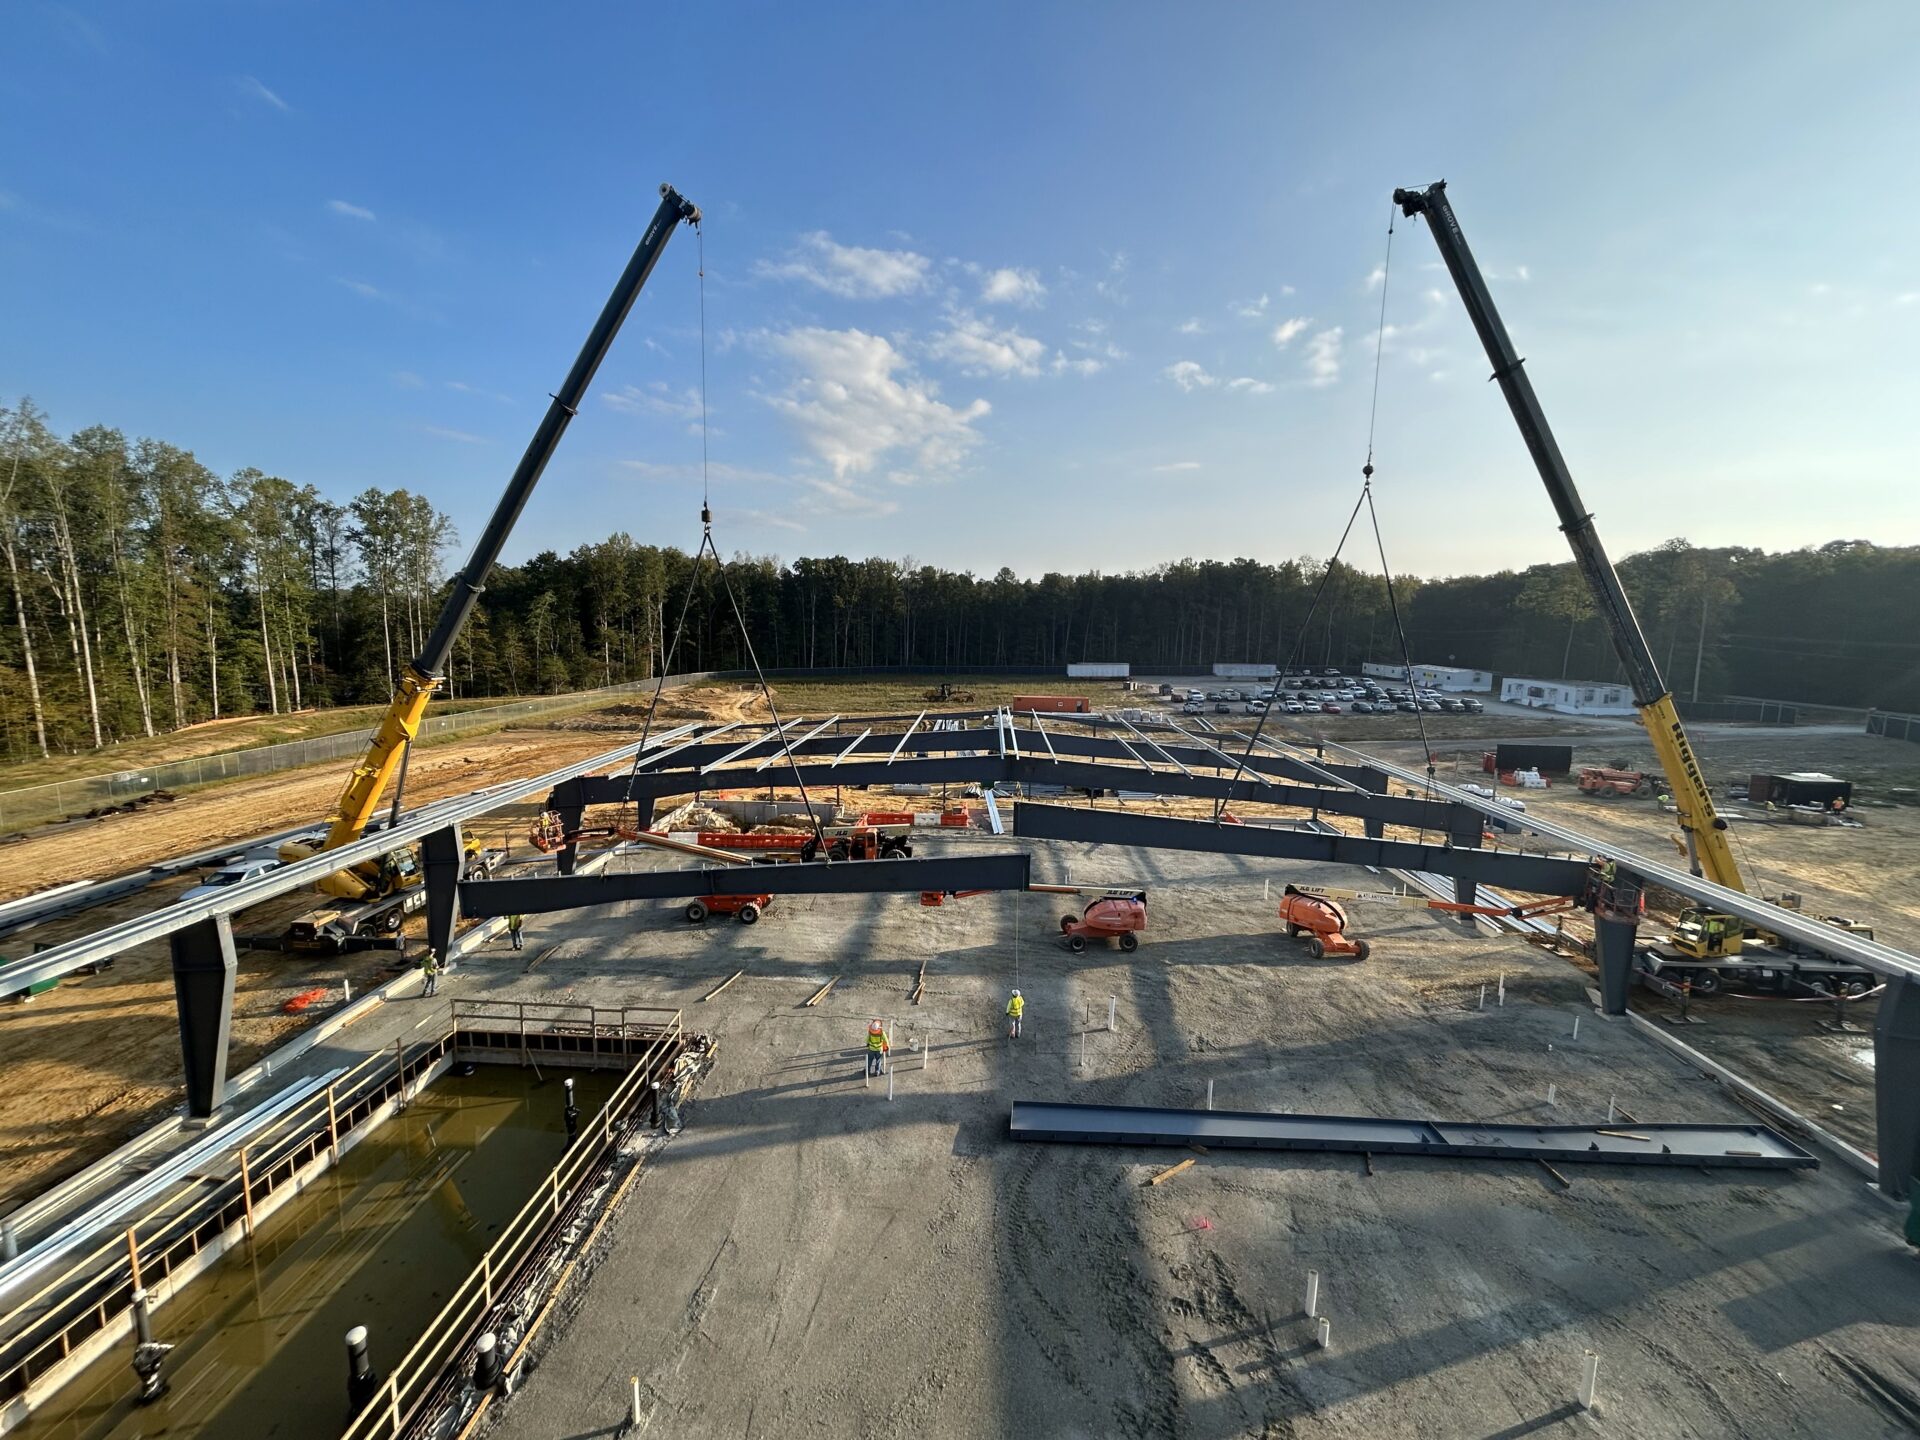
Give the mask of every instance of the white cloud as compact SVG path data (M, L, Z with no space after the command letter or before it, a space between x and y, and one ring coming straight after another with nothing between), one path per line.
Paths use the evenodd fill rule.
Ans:
M387 299L386 293L369 283L351 278L335 276L335 282L353 293L369 299Z
M327 202L327 208L335 214L369 222L376 222L376 215L371 210L340 199L332 199Z
M1063 352L1056 350L1051 366L1055 373L1073 373L1085 376L1097 374L1105 368L1105 362L1090 356L1068 357Z
M1178 327L1178 333L1185 335L1198 335L1205 332L1205 327L1199 318L1195 317L1187 320Z
M1270 303L1270 295L1263 293L1255 300L1233 302L1229 307L1236 316L1245 319L1258 319L1264 316Z
M1285 348L1307 328L1311 322L1310 317L1293 317L1282 321L1277 325L1272 333L1272 339L1277 348Z
M1280 287L1280 292L1283 297L1295 294L1295 287L1290 284L1285 284Z
M1165 463L1152 468L1152 473L1165 474L1199 471L1202 467L1200 462L1188 460Z
M1307 343L1305 359L1310 384L1318 387L1332 384L1339 378L1342 360L1343 327L1335 326L1317 333Z
M1437 288L1430 288L1425 293L1425 297L1432 306L1443 307L1448 303L1448 297L1445 292Z
M783 262L760 261L755 272L768 278L800 280L844 299L892 298L917 292L925 286L932 262L916 252L873 249L838 245L827 231L816 231L802 236L799 250Z
M986 275L981 288L981 301L988 304L1010 304L1030 308L1040 303L1046 295L1046 288L1034 271L1009 267L993 270Z
M1130 266L1130 258L1126 252L1120 250L1111 257L1105 278L1095 282L1093 287L1096 294L1117 304L1125 305L1129 298L1125 286L1125 279Z
M424 379L416 373L404 370L393 373L392 377L393 383L402 388L415 389L422 388L425 384Z
M470 445L482 445L492 443L485 437L457 430L431 425L423 425L419 428L426 434L439 438Z
M960 462L980 438L973 425L990 413L991 406L981 398L959 410L938 399L935 385L921 377L887 339L860 331L806 327L763 337L766 347L795 366L797 373L785 391L768 397L769 405L792 424L815 455L826 462L843 492L847 477L861 474L894 457L927 472L947 471ZM913 474L896 474L895 478L910 480Z
M967 375L1037 376L1046 355L1046 345L1012 327L997 330L991 321L978 318L966 311L958 311L949 317L949 329L928 342L927 351L934 358L950 363Z
M1907 291L1894 296L1894 304L1902 306L1911 305L1920 301L1920 291Z
M1271 383L1248 377L1239 377L1227 382L1227 389L1253 394L1268 394L1275 388Z
M1218 380L1195 361L1181 360L1165 368L1162 373L1185 392L1191 393L1197 389L1209 388L1218 384Z
M242 94L267 104L283 112L290 111L291 107L278 95L258 79L250 75L238 78L236 85Z
M1383 284L1386 277L1386 272L1383 265L1376 265L1368 275L1365 282L1365 288L1370 290Z
M663 381L655 381L644 387L625 385L617 391L602 392L601 399L611 408L623 413L639 415L655 415L697 422L702 409L699 391L692 386L676 392Z

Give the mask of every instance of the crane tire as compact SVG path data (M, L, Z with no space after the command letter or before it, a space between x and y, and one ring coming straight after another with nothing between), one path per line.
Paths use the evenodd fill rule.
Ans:
M1692 993L1703 995L1718 994L1722 987L1722 979L1716 971L1706 970L1695 973L1691 981Z
M1122 951L1131 952L1137 950L1139 942L1137 934L1129 931L1121 934L1118 938L1119 947Z

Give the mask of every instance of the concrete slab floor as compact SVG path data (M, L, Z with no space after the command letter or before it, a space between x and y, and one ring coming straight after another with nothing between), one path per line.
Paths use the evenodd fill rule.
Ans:
M464 969L463 992L613 1003L680 1003L721 1048L681 1133L649 1165L515 1396L495 1411L490 1433L510 1440L616 1434L640 1376L645 1435L1508 1437L1590 1433L1642 1437L1910 1435L1920 1423L1920 1273L1890 1212L1847 1170L1761 1176L1566 1166L1567 1190L1537 1165L1332 1157L1212 1153L1159 1188L1143 1182L1183 1152L1016 1145L1003 1137L1012 1098L1202 1105L1209 1079L1220 1107L1457 1118L1602 1120L1610 1095L1639 1120L1750 1120L1714 1087L1583 1003L1583 977L1560 960L1420 911L1367 910L1370 962L1313 962L1279 933L1262 879L1354 884L1352 872L1045 843L1036 847L1036 879L1148 885L1152 925L1138 953L1067 954L1056 942L1060 897L989 895L923 910L912 897L780 901L761 924L688 927L672 906L629 906L540 921L527 952L558 945L530 974L500 951ZM894 1018L895 1096L862 1081L863 1032L870 1016ZM1300 1305L1307 1270L1318 1269L1332 1348L1319 1350ZM1009 1043L1000 1010L1014 984L1028 997L1026 1036ZM1597 1410L1574 1406L1585 1350L1601 1356ZM921 957L930 957L926 1004L907 1003ZM748 973L709 1005L697 998L741 966ZM834 974L843 978L816 1010L800 1002Z

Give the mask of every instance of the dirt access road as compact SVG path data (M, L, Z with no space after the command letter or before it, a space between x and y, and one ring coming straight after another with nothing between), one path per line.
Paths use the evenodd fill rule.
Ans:
M1137 953L1062 951L1050 897L997 895L922 910L910 897L817 897L778 906L758 925L689 927L664 903L540 920L530 945L555 947L534 974L463 979L487 996L683 1004L689 1023L718 1037L717 1059L679 1134L651 1159L512 1399L493 1410L496 1440L614 1434L640 1377L644 1434L901 1437L1050 1436L1474 1440L1581 1428L1572 1400L1585 1348L1602 1355L1600 1419L1609 1433L1659 1440L1900 1434L1920 1388L1910 1351L1920 1303L1893 1216L1848 1172L1753 1175L1564 1166L1568 1189L1536 1165L1012 1144L1005 1135L1008 1102L1020 1098L1199 1107L1211 1080L1219 1108L1598 1123L1611 1096L1639 1121L1752 1119L1631 1030L1592 1015L1577 971L1514 940L1475 937L1439 917L1395 910L1380 918L1369 964L1311 963L1281 936L1260 882L1352 883L1340 869L1041 843L1035 879L1147 882L1153 923ZM896 1093L862 1082L861 1041L870 1016L893 1017ZM1307 1269L1319 1270L1334 1348L1317 1350L1299 1304ZM1027 995L1027 1033L1009 1044L999 1013L1010 985ZM1477 986L1505 971L1507 1006L1475 1010ZM1144 1182L1185 1155L1198 1164L1159 1187ZM907 1000L922 959L930 988L922 1007ZM840 983L816 1009L800 1002L833 975ZM747 973L709 1004L698 999L739 968Z

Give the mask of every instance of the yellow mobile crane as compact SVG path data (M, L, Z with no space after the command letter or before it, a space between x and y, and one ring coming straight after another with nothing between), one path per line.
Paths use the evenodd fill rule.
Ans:
M1729 843L1727 820L1717 813L1709 785L1691 746L1671 692L1664 681L1619 578L1599 539L1592 515L1586 510L1542 409L1447 198L1444 180L1421 190L1395 189L1392 201L1409 217L1424 215L1470 319L1494 368L1492 378L1498 383L1560 519L1564 532L1631 686L1637 713L1649 736L1672 793L1692 872L1733 890L1746 891ZM1750 932L1739 918L1698 906L1684 911L1672 939L1673 947L1696 961L1738 955L1746 938L1777 944L1777 937Z
M285 861L300 859L354 842L367 830L397 769L404 790L405 761L430 701L442 684L456 638L472 612L502 548L618 332L675 229L682 223L698 225L701 211L669 185L661 185L659 206L566 378L532 438L463 570L457 577L425 645L403 671L389 707L366 752L348 778L320 843L289 842L279 852ZM329 875L319 886L324 892L349 901L366 902L368 909L324 911L293 925L294 943L335 943L366 927L373 911L390 912L387 929L397 928L399 901L421 881L413 851L404 847Z

